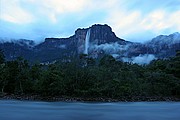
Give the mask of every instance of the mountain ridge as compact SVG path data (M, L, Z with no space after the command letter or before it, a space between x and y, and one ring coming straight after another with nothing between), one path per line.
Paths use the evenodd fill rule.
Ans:
M147 54L153 54L157 58L163 58L170 57L175 55L175 51L180 49L180 33L177 32L169 35L161 35L154 38L150 41L145 43L134 43L117 37L110 26L106 25L95 24L88 28L78 28L75 32L75 34L67 38L45 38L44 42L37 44L31 40L20 39L19 41L13 42L14 41L8 42L0 42L0 47L4 52L7 60L11 60L15 59L19 56L21 56L28 60L32 62L37 61L44 62L57 60L66 58L67 59L74 57L78 57L80 54L84 54L85 49L88 49L88 56L93 58L97 57L102 54L109 54L120 60L125 57L129 58L141 56ZM90 30L88 48L86 48L86 44L87 34L88 30Z

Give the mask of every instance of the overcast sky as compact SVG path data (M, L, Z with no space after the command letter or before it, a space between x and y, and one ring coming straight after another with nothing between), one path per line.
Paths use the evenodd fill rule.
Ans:
M32 39L38 41L43 41L45 37L67 37L74 34L74 31L78 28L83 28L88 27L94 24L107 24L111 27L118 37L123 38L130 41L137 41L141 42L152 38L160 34L170 34L174 32L180 32L180 0L0 0L0 37L9 39L11 38L20 39L18 38Z

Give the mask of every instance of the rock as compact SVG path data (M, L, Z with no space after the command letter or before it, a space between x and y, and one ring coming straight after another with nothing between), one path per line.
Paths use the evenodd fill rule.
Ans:
M45 41L37 45L31 40L20 39L19 41L12 40L12 42L1 42L0 47L4 52L5 56L7 60L13 60L20 56L24 57L27 61L33 62L38 61L42 63L49 64L53 63L57 60L60 60L64 62L69 62L73 58L77 58L80 54L84 53L85 47L85 42L87 31L90 30L89 43L89 57L96 58L102 55L107 54L114 55L118 59L122 60L122 58L132 58L136 57L140 55L149 54L153 54L157 58L163 58L170 57L174 55L176 50L180 49L180 34L176 33L169 35L163 35L156 37L150 41L144 44L140 43L133 43L117 37L110 26L106 25L95 24L88 28L78 29L75 32L75 34L67 38L45 38Z

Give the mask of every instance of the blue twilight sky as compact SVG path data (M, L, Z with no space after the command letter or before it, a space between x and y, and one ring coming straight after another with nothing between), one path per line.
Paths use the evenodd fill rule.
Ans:
M13 38L17 39L21 38L30 39L36 40L38 42L43 41L45 37L67 37L74 34L74 31L78 28L83 28L91 26L93 24L106 24L110 25L118 37L123 38L130 41L135 41L142 42L150 39L160 34L170 34L174 32L180 32L180 0L0 0L0 38L4 38L9 39Z

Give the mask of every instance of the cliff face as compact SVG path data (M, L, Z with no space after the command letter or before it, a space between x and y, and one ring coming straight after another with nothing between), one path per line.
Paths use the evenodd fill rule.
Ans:
M176 50L180 50L180 33L177 32L169 35L160 35L147 42L143 44L132 44L129 49L128 52L128 56L138 56L140 54L153 54L158 58L165 58L173 56L176 54Z
M124 40L117 37L116 36L114 32L112 30L110 26L106 25L102 25L96 24L98 25L94 25L86 29L77 29L75 33L75 39L77 43L77 49L79 50L77 50L79 54L84 52L85 46L85 41L88 29L90 29L89 46L90 48L91 46L92 45L99 45L103 44L110 43L118 42L120 44L124 44L129 43Z
M76 30L74 35L68 38L46 38L45 41L37 45L35 45L33 41L29 40L22 40L7 42L1 42L0 47L4 52L7 60L11 60L15 59L20 56L21 56L28 60L32 62L50 62L56 60L65 60L76 57L77 58L80 54L87 53L91 57L97 57L104 54L108 54L112 55L118 59L123 57L130 58L146 54L153 54L157 58L164 58L169 57L175 55L175 51L180 49L180 34L176 33L169 35L161 35L144 44L138 43L134 43L126 41L117 37L110 27L107 25L102 25L96 24L98 25L93 25L89 28L81 29L80 28Z
M2 49L5 51L5 55L8 60L12 60L17 58L19 56L25 57L25 59L27 59L31 61L41 61L39 62L53 61L59 59L65 59L69 58L76 57L80 54L83 54L85 50L85 43L87 32L90 28L89 43L88 45L89 49L91 45L101 45L101 44L117 42L120 44L126 44L126 41L117 37L116 36L112 30L108 25L94 25L90 27L85 29L80 29L80 28L76 30L74 35L68 38L46 38L45 41L37 45L31 46L25 43L31 43L32 45L31 41L25 40L24 39L24 44L22 41L17 41L15 44L14 42L8 43L1 43L0 45L0 49ZM7 48L10 47L11 49ZM30 47L31 49L28 48Z
M89 29L91 29L90 42L100 45L101 44L109 43L118 42L122 44L124 44L125 40L121 39L117 37L116 36L114 32L113 33L111 27L107 26L109 25L94 25Z
M108 25L94 25L90 27L85 29L78 29L75 31L75 35L72 36L68 38L46 38L44 42L36 46L35 49L38 52L45 53L43 54L47 53L51 52L51 53L51 54L55 54L60 58L64 56L69 57L74 57L80 54L84 53L85 47L85 42L88 29L89 31L90 29L89 43L89 47L88 45L89 49L91 45L99 45L107 43L112 43L117 42L120 44L124 44L129 43L124 40L117 37L116 36L112 30ZM52 52L50 51L54 51Z

